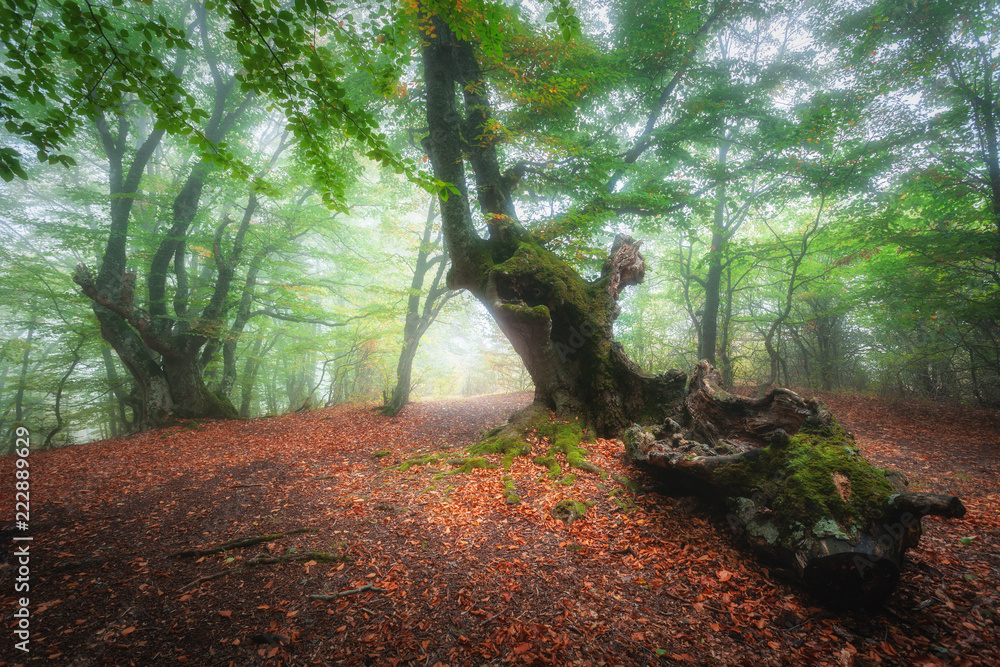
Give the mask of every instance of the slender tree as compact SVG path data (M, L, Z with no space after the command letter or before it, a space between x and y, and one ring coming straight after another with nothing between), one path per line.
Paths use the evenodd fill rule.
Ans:
M428 209L408 295L403 336L404 342L396 368L396 384L382 407L382 413L392 416L398 413L408 404L412 387L412 368L421 338L437 317L446 303L459 293L448 289L443 280L449 259L442 249L440 236L433 238L436 216L436 200L432 198ZM424 283L429 273L434 274L429 286L424 293ZM431 255L439 249L441 254Z

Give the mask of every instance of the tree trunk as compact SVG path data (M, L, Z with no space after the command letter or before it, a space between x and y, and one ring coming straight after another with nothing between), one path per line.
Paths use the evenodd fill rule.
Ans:
M708 269L702 285L705 293L705 298L701 320L698 358L708 360L713 366L716 362L718 336L719 313L721 301L721 288L724 266L723 260L729 236L725 226L725 206L726 188L725 184L719 184L716 188L716 203L711 243L708 255ZM718 153L718 162L721 168L725 166L728 149L728 144L721 143Z
M618 298L624 287L642 282L646 266L637 242L622 234L616 239L599 279L588 282L518 223L510 194L516 176L500 173L495 145L498 139L489 128L490 107L483 79L471 44L457 39L443 19L432 17L436 36L429 39L423 50L429 134L425 144L437 179L451 185L457 193L441 198L442 227L452 264L447 276L450 289L467 289L485 306L521 358L535 385L535 400L528 414L551 409L559 418L580 418L598 435L613 435L633 421L665 419L664 406L673 406L683 389L684 375L677 372L657 376L641 371L613 340L612 325L619 313ZM464 167L466 154L475 172L477 199L489 231L488 239L480 238L472 219ZM456 89L463 95L466 118L462 120L456 100Z
M751 399L730 394L719 388L719 372L703 361L697 366L686 397L684 427L671 420L649 432L639 425L629 428L624 437L628 456L655 476L667 492L694 494L729 503L729 526L744 537L753 550L794 570L811 593L828 605L847 606L878 604L895 588L905 550L916 545L921 532L920 517L932 514L960 518L966 512L958 497L903 492L905 477L870 465L858 452L851 437L815 399L805 400L791 391L776 388L761 398Z
M162 425L172 416L182 418L237 418L237 412L227 398L213 393L206 387L202 378L199 352L206 339L198 335L183 334L164 340L148 333L152 326L149 315L131 307L131 291L134 278L124 281L128 286L122 288L117 301L112 301L105 293L98 291L85 266L79 265L73 279L93 301L94 309L101 327L102 336L116 351L133 378L136 387L139 410L133 424L137 429L143 430ZM161 358L153 357L157 352Z
M253 348L246 359L241 380L241 400L239 410L240 417L247 420L251 415L251 408L253 397L253 393L257 380L257 376L264 357L273 348L278 338L275 334L265 346L263 335L257 335Z
M63 428L63 420L61 412L61 401L64 388L70 377L81 360L79 352L86 340L86 336L81 336L80 340L72 352L73 360L66 372L61 378L56 388L54 407L54 414L56 418L56 425L47 435L42 446L43 449L48 449L51 445L53 439Z
M132 423L126 415L126 408L130 408L133 422L140 409L134 401L132 396L126 390L123 382L119 376L109 347L102 345L101 349L102 357L110 390L115 399L115 406L117 410L117 419L114 407L110 408L112 437L116 437L130 430Z
M30 358L31 347L34 333L37 323L33 318L27 330L27 334L25 342L25 348L22 357L21 367L15 401L15 426L22 426L24 418L24 397L27 385L27 380Z

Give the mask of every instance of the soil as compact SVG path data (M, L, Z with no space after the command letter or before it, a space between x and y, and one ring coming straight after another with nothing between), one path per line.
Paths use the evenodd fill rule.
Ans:
M693 500L641 491L649 480L625 461L620 441L601 440L590 446L590 461L609 474L601 476L563 466L557 477L525 456L510 467L459 469L451 463L479 434L531 400L528 394L418 403L389 419L360 404L243 422L196 422L135 436L31 455L30 593L30 634L29 653L13 649L15 599L12 530L4 531L0 585L5 636L0 643L0 665L31 664L66 665L507 665L1000 665L1000 416L991 412L862 396L822 396L873 462L905 472L914 490L956 493L970 510L963 521L926 518L922 544L910 553L897 591L882 608L834 612L817 606L786 573L754 560L720 517ZM173 555L182 550L205 550L236 539L282 535L261 543L198 556ZM587 514L569 524L553 517L552 510L565 499L584 503ZM14 458L0 458L0 479L14 479ZM430 463L400 470L401 463L427 453ZM6 517L14 514L9 492L0 503Z

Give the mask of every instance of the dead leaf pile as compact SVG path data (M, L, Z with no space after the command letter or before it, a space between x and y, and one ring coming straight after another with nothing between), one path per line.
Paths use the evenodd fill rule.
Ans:
M991 413L846 396L823 397L875 462L905 471L917 490L956 492L970 509L966 521L925 520L926 534L907 565L899 590L882 610L836 613L818 608L781 572L767 569L739 546L723 519L694 501L641 492L648 480L625 462L620 441L600 440L587 448L603 475L571 469L563 458L558 476L524 456L504 471L499 456L489 457L493 465L455 473L462 448L531 399L525 394L416 404L394 418L381 417L368 406L344 406L254 421L192 423L131 437L32 455L32 651L27 657L5 653L0 664L206 665L656 665L660 664L981 665L1000 663L1000 464L1000 418ZM570 524L553 517L553 507L567 499L585 504L586 514ZM4 583L3 613L11 627L10 564L0 570ZM13 461L5 456L0 474L12 479ZM423 460L401 471L400 463ZM539 441L534 456L548 451Z

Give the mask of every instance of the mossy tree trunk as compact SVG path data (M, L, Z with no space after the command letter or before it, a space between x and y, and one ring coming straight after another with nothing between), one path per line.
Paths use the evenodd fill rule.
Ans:
M962 516L964 509L956 497L902 493L903 480L871 465L858 454L852 439L819 404L778 388L757 399L736 397L719 389L720 376L707 360L700 363L687 390L686 375L676 371L657 376L642 371L628 359L612 332L622 289L642 282L646 268L639 243L624 234L616 237L600 276L588 282L518 221L512 194L522 173L517 166L502 173L496 147L501 138L491 127L489 100L472 44L457 38L440 16L429 17L423 56L429 137L424 142L436 177L450 189L441 199L442 227L452 264L446 280L451 289L466 289L487 308L524 363L535 384L534 402L477 446L480 451L522 455L532 451L522 436L531 431L551 439L550 455L535 460L549 466L554 452L563 452L571 466L587 469L577 446L586 434L616 435L625 430L629 457L656 473L670 490L730 500L732 521L757 551L794 567L810 590L832 602L852 604L877 602L895 587L903 552L917 542L923 515ZM488 236L478 234L466 178L467 162L475 177L475 194ZM716 334L702 329L701 348L714 355ZM652 433L632 424L659 424ZM654 127L659 111L649 120Z
M905 550L917 544L921 531L920 517L931 514L959 518L966 512L958 497L905 492L905 477L876 467L860 456L853 439L815 399L807 400L788 390L774 389L761 398L744 398L721 390L719 372L703 360L693 374L685 401L685 418L681 424L671 420L651 430L635 425L625 433L627 455L652 473L668 492L699 495L729 504L729 523L758 553L791 567L815 596L834 605L874 604L881 601L895 588Z
M446 280L451 289L466 289L486 307L526 366L535 386L535 403L526 411L552 410L559 419L580 418L591 430L591 434L614 435L633 421L666 418L665 409L678 405L683 386L683 374L652 375L639 369L613 339L612 326L619 313L617 300L625 287L642 282L646 267L637 242L621 234L615 241L600 277L592 281L584 280L572 266L544 247L543 243L519 223L511 195L519 177L517 168L501 173L496 147L498 136L490 130L490 107L483 78L471 44L457 39L443 19L433 17L434 28L423 50L429 136L424 143L437 179L454 186L456 192L441 198L442 226L452 264ZM466 178L466 160L474 171L476 197L489 234L485 239L476 231Z

